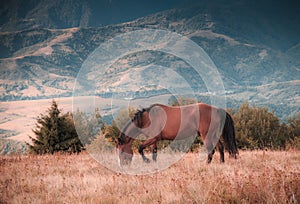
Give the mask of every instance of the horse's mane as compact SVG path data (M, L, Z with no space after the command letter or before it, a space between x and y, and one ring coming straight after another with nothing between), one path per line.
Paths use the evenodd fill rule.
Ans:
M134 116L131 121L134 122L136 121L137 123L137 125L140 129L142 125L142 116L144 112L148 111L148 110L143 108L142 110L138 110L134 115Z
M140 129L141 128L143 124L142 117L142 116L144 112L148 112L155 106L165 106L161 104L154 104L150 106L151 107L140 109L142 110L138 110L134 115L134 116L131 121L134 122L136 121L137 123L137 125Z

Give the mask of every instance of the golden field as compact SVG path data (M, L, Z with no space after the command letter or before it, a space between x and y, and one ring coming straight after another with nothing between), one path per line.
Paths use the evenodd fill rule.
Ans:
M215 154L212 164L208 165L204 161L200 161L199 156L191 153L187 154L178 162L167 169L153 174L139 176L127 175L116 173L103 167L86 153L75 155L64 155L60 154L37 156L30 155L16 156L0 156L0 203L120 203L300 203L300 152L296 151L281 152L277 151L241 151L238 160L228 159L228 154L224 164L219 163L218 154Z

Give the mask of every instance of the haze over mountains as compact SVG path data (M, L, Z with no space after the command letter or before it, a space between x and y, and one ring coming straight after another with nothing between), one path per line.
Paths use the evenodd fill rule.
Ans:
M212 59L221 74L227 92L228 106L232 107L246 100L257 105L267 106L274 110L282 118L286 118L292 114L300 113L300 7L296 1L221 1L133 1L127 2L119 0L103 1L96 3L92 1L58 1L33 0L29 1L11 1L1 4L0 11L0 100L7 101L72 96L74 81L83 62L102 42L125 32L146 28L155 28L173 31L188 37L202 47ZM164 58L149 52L146 58L144 53L136 56L126 56L127 62L131 62L142 56L148 67L157 63ZM128 64L116 63L114 68L128 67ZM122 75L112 76L111 80L118 81ZM152 87L154 93L160 93L157 87ZM112 91L114 87L105 87Z

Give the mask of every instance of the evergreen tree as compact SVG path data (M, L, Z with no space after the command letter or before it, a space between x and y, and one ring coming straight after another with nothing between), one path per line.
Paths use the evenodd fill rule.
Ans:
M62 115L55 100L53 100L51 106L48 110L46 115L41 114L37 119L36 127L32 130L36 137L30 137L32 144L27 143L30 153L39 154L44 154L48 153L52 154L55 152L60 152L60 151L73 153L77 152L77 153L81 151L83 147L77 135L72 116L70 113L67 113Z

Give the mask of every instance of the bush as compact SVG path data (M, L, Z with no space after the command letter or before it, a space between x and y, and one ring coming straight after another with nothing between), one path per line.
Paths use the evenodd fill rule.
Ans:
M298 116L292 119L289 119L288 122L288 127L290 135L289 148L300 150L300 114L298 114Z
M289 134L288 127L285 123L281 124L279 119L273 112L269 112L267 108L254 107L250 107L248 102L242 104L238 111L232 115L235 123L236 135L237 142L238 148L249 149L285 149L286 145L289 140Z
M74 113L73 117L76 128L77 133L82 144L85 146L91 143L91 141L95 139L95 137L99 134L100 130L104 131L105 125L106 125L101 116L99 113L98 109L96 109L93 114L86 114L78 110Z

